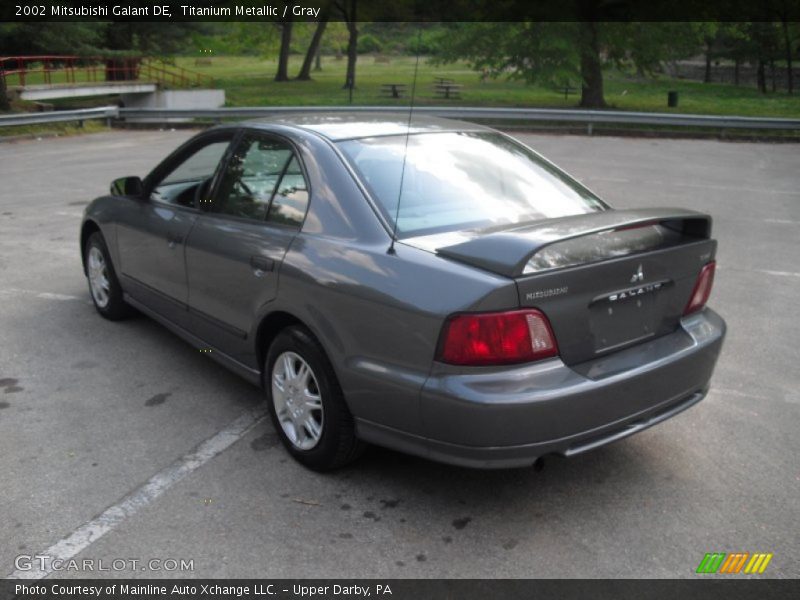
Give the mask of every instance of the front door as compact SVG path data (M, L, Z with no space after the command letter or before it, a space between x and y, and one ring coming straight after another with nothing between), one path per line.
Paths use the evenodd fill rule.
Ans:
M287 249L302 225L308 202L308 189L303 171L295 151L287 141L256 133L246 133L237 143L215 188L211 208L199 216L187 240L186 255L192 330L211 345L246 365L256 368L253 342L249 337L262 307L276 296L280 266Z
M233 132L204 136L178 150L156 169L146 182L148 196L140 201L127 203L124 215L118 220L117 240L120 259L119 272L123 279L123 287L133 297L182 327L188 327L188 290L184 256L185 242L200 212L197 206L198 190L217 170L233 136Z

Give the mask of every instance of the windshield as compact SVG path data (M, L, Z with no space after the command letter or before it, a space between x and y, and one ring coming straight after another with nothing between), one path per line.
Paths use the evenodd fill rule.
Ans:
M602 210L606 206L582 186L521 145L498 133L448 132L446 133L410 134L400 196L401 176L407 137L402 135L346 140L338 144L371 193L389 222L394 225L396 215L398 238L458 230L493 228ZM401 206L397 212L398 197Z

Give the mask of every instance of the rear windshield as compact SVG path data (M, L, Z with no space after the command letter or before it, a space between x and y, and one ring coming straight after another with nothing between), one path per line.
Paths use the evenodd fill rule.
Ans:
M404 173L403 158L406 148L406 136L391 136L346 140L338 144L368 189L389 222L396 225L399 238L456 230L496 228L545 219L587 213L604 209L603 203L582 186L521 145L498 133L486 132L442 132L408 135Z

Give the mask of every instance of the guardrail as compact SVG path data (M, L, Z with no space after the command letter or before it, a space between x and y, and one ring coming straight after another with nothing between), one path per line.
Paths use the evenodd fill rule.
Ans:
M599 110L454 107L439 107L421 106L414 108L414 113L469 120L565 123L579 123L586 124L590 133L593 124L613 124L671 126L723 129L753 129L800 130L800 119L761 117L718 116L671 113L649 113ZM231 107L212 109L136 109L110 107L72 111L58 111L0 116L0 126L65 121L81 121L93 118L117 118L152 122L201 119L219 121L226 119L248 119L288 114L354 112L402 113L408 111L396 106L351 106L305 107Z
M487 108L465 107L437 107L422 106L414 108L414 113L470 120L500 120L540 122L565 122L590 124L627 124L671 126L685 126L724 129L769 129L800 130L800 119L700 115L669 113L646 113L619 111L564 109ZM255 118L294 113L345 112L374 112L389 113L408 112L396 106L355 106L305 107L233 107L213 109L120 109L120 118L157 120L162 119L206 119L219 120L233 118Z
M0 115L0 128L4 126L13 126L60 122L82 122L86 120L99 119L104 119L110 124L111 119L115 119L119 117L119 108L115 105L95 108L65 111L53 111L26 113L18 113L6 115Z

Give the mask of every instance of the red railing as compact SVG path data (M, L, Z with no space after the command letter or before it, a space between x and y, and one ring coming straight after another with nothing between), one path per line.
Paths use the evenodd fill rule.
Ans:
M213 85L213 78L207 75L189 70L179 66L168 64L158 59L143 57L110 57L94 56L88 57L72 56L40 55L28 56L0 57L0 76L4 79L6 87L42 84L46 85L130 81L151 81L163 86L182 87L190 87L204 85Z
M213 78L205 74L194 71L175 65L169 64L157 59L145 58L139 65L142 76L144 78L157 81L160 85L171 85L175 87L197 87L203 85L209 86L213 85Z

